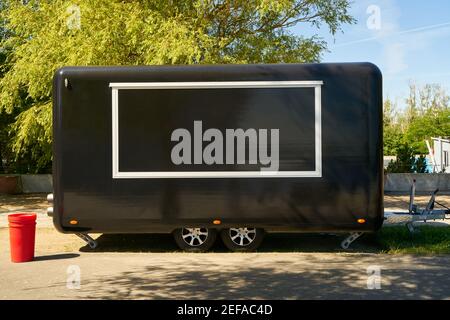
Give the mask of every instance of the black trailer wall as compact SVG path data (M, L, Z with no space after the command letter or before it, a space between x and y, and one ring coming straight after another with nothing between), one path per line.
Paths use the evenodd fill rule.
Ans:
M211 226L214 219L222 219L222 226L251 226L282 230L322 231L375 230L381 226L383 212L382 203L382 82L379 70L371 63L353 64L169 66L147 67L66 67L57 71L54 80L54 222L59 231L122 232L169 232L181 226ZM194 121L201 121L203 131L213 127L225 133L226 129L279 129L279 176L260 175L261 163L249 164L248 153L243 164L193 164L174 165L170 152L176 143L169 138L176 128L185 128L194 136ZM69 225L72 219L78 220L78 226ZM169 87L154 87L155 82ZM367 223L359 224L357 219L365 219Z

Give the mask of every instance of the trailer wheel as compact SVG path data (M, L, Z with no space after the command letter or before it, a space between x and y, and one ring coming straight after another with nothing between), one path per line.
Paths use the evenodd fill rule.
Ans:
M264 229L258 228L241 227L239 228L233 228L223 229L221 232L221 237L226 247L232 251L241 252L254 251L259 247L263 240L265 234Z
M217 232L215 229L203 228L179 228L181 229L176 229L173 233L175 241L180 248L185 251L194 252L203 252L209 250L213 245L215 241L217 236Z

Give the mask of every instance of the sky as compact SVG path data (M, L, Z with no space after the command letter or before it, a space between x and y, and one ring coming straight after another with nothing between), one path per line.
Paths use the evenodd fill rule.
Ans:
M384 97L395 100L400 107L404 107L404 100L407 96L409 91L408 86L410 82L415 82L418 86L430 83L441 84L450 93L450 0L354 0L350 12L357 20L356 24L343 26L343 33L339 32L333 37L325 26L318 30L308 26L300 24L293 28L293 33L309 36L316 34L328 42L328 52L323 53L322 62L372 62L380 68L383 74L383 83Z

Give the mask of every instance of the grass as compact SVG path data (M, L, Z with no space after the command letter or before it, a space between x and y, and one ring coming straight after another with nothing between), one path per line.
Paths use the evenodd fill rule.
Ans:
M257 252L322 252L326 253L337 252L370 253L405 254L418 254L422 255L433 254L450 254L450 227L441 227L421 226L416 229L420 231L411 235L405 226L383 227L377 234L368 234L354 242L349 250L344 250L338 246L346 235L312 234L268 234ZM181 252L176 246L170 234L152 234L118 235L105 234L99 237L99 248L93 251L105 252ZM229 252L219 239L210 252ZM81 251L92 251L86 247Z
M417 228L418 232L413 234L408 231L406 227L402 226L397 226L395 227L388 227L382 228L377 236L377 241L382 248L382 253L395 254L450 254L450 227L441 227L421 226Z

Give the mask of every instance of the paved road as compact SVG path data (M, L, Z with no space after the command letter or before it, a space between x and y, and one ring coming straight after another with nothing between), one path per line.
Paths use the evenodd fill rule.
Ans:
M448 268L450 264L450 256L429 257L397 256L374 254L310 253L258 253L246 254L224 253L194 254L178 253L67 253L42 256L36 262L21 264L11 264L3 253L0 258L0 299L64 299L73 298L90 299L94 298L123 299L161 298L166 299L218 299L227 298L250 299L428 299L450 299L450 280ZM379 265L381 272L381 289L367 289L368 268L376 269ZM79 269L81 271L80 288L67 289L67 278ZM377 278L371 277L369 283L373 287L377 287Z
M9 261L8 229L0 229L0 299L90 299L94 298L121 299L161 298L166 299L181 298L205 299L227 298L252 299L257 298L270 299L450 299L450 255L436 256L392 255L381 254L368 240L355 242L352 253L344 253L339 247L339 237L320 235L269 235L259 253L228 253L218 244L214 249L216 253L192 254L178 252L170 235L103 235L98 238L100 246L96 251L90 252L81 240L73 235L63 235L52 229L37 229L36 260L30 263L14 264ZM80 289L67 289L67 281L80 268ZM378 278L382 289L368 290L367 282L376 288ZM380 271L380 278L372 274L378 267ZM272 252L286 249L292 252Z

